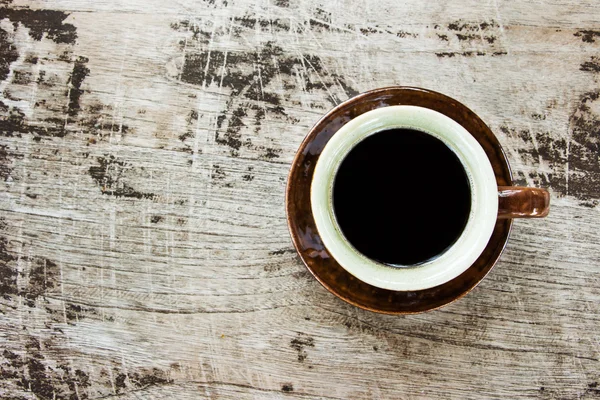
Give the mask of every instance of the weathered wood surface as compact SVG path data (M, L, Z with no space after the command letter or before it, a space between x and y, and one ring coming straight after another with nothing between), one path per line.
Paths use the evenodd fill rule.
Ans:
M0 11L0 180L0 397L22 399L167 398L406 398L597 398L600 394L600 247L597 229L600 223L600 3L593 1L462 1L446 2L350 0L340 1L239 0L3 1ZM504 145L519 184L549 186L554 198L548 219L516 222L506 253L489 277L467 297L439 311L401 318L374 314L349 306L328 293L307 272L293 251L286 227L284 197L286 175L295 150L312 124L328 109L357 92L393 84L421 86L441 91L467 104L489 124Z

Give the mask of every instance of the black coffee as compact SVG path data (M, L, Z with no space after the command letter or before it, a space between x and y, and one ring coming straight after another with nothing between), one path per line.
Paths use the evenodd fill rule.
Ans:
M339 225L347 240L360 252L371 259L394 266L419 264L440 255L456 241L465 227L471 208L470 185L465 171L457 156L440 140L430 135L412 129L392 129L379 132L365 139L354 147L342 162L334 181L333 196L334 211Z

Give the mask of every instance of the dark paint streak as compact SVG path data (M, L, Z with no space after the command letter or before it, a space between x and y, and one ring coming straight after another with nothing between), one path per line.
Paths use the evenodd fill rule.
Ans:
M366 36L370 35L371 34L381 33L383 32L378 29L370 27L365 27L367 28L360 28L360 33Z
M480 23L474 22L466 22L462 20L458 20L449 24L448 24L447 28L452 31L469 31L473 32L486 31L492 29L499 28L499 26L494 20L486 21Z
M79 102L79 100L84 91L80 88L84 79L89 75L90 71L86 66L89 59L85 57L79 57L74 63L74 67L69 79L70 87L68 93L69 103L67 112L69 116L76 116L81 108Z
M360 92L352 87L343 79L339 76L335 74L332 74L332 77L337 80L339 84L343 89L349 97L353 97L357 96Z
M328 31L328 30L332 29L331 23L332 21L332 16L331 12L329 12L321 8L316 8L313 18L308 18L308 23L309 27L312 32Z
M186 140L194 137L194 130L198 120L200 118L198 111L191 109L186 118L186 128L185 132L179 135L178 138L181 142L183 142L185 147L179 150L189 153L191 156L195 153L194 149L188 144L185 144ZM201 154L201 149L197 151ZM187 161L193 161L192 159Z
M396 33L396 37L403 38L409 37L410 38L417 38L418 36L418 34L401 30L397 32ZM389 31L388 33L390 33Z
M16 27L20 24L29 29L29 36L38 42L45 36L56 43L75 44L77 37L75 25L67 24L63 22L70 14L61 11L53 10L41 10L0 8L0 20L5 19L9 19Z
M16 295L18 292L17 282L18 272L13 263L17 258L8 250L9 242L7 237L0 236L0 297L6 300L10 300L12 296ZM4 218L0 218L0 231L6 231L7 225Z
M541 186L550 186L557 195L570 195L582 201L580 205L587 207L595 207L600 196L600 160L598 156L600 152L600 114L597 113L600 91L593 91L583 95L580 100L570 119L571 139L555 138L549 132L531 132L527 130L516 130L504 126L500 128L505 134L519 139L524 144L517 147L518 151L526 164L539 166L541 160L550 167L551 171L547 173L534 171L529 174L529 178L533 179L534 184ZM518 184L527 184L525 177L518 178Z
M221 7L227 7L228 3L228 1L226 0L201 0L205 3L214 7L214 8Z
M78 321L87 317L91 316L98 315L98 313L95 309L81 306L81 305L69 303L66 303L64 312L66 317L68 321ZM110 320L110 317L105 317L104 321Z
M266 272L274 272L278 271L282 269L282 266L279 264L268 264L264 266L263 269Z
M472 34L458 34L457 32L456 37L457 37L459 41L467 41L475 39L479 39L479 36Z
M583 201L579 203L579 205L588 208L595 208L600 202L599 200L591 200L587 201Z
M535 120L539 121L541 120L545 120L546 118L547 117L543 114L535 113L530 116Z
M91 106L85 109L80 103L84 92L82 84L91 71L86 65L89 60L85 57L73 57L72 49L66 48L60 55L57 62L72 63L72 71L64 80L56 74L49 74L44 70L40 70L36 84L45 87L64 85L68 88L65 92L66 101L57 96L55 100L48 101L44 99L35 102L34 107L44 109L53 113L53 117L33 119L29 120L19 108L0 103L0 133L10 137L33 133L36 143L43 138L64 137L71 132L80 131L82 127L88 135L88 144L94 144L97 138L101 139L113 133L128 134L129 127L124 124L105 124L101 122L110 114L102 110L111 107L103 104ZM29 34L36 40L41 40L44 36L62 44L74 44L76 36L75 28L69 24L62 23L69 15L60 11L46 10L11 9L1 8L0 13L3 18L10 19L16 26L20 23L29 29ZM7 79L10 66L18 57L18 49L14 46L12 34L0 29L0 79ZM31 74L27 71L16 70L13 75L11 84L22 85L33 83ZM25 61L30 64L37 64L39 60L38 55L27 53ZM11 96L9 88L4 93L5 97ZM46 113L35 113L35 115L43 115Z
M449 52L435 53L435 55L439 58L451 58L457 56L467 57L480 56L485 56L488 54L487 53L479 51L475 52L471 51L466 51L464 52ZM492 56L495 56L500 54L494 53L493 52Z
M288 253L295 253L295 249L291 248L284 248L282 249L281 249L269 252L269 255L273 256L274 255L282 255Z
M462 20L458 20L447 25L447 30L455 35L459 42L483 41L490 45L496 42L497 37L493 34L499 32L499 26L495 21L473 22L467 22ZM448 36L449 35L437 33L435 34L443 41L449 41ZM438 24L433 28L437 30L442 29Z
M21 354L6 349L2 352L0 374L3 381L11 381L25 392L32 393L37 399L85 399L89 398L87 390L91 385L89 376L84 370L71 368L61 360L48 361L41 350L51 353L56 351L52 346L52 341L45 341L43 349L37 337L28 335L24 346L25 352Z
M309 354L304 350L308 347L315 347L314 340L313 338L306 335L302 333L298 333L297 337L291 340L290 345L291 348L297 351L298 355L298 362L304 362Z
M26 57L25 62L26 62L30 64L34 65L38 63L39 59L38 57L33 55L30 55Z
M277 61L281 68L276 65L273 58L282 56L284 50L268 42L259 52L230 52L226 54L220 51L214 50L210 52L192 53L186 55L180 79L184 82L199 85L221 84L222 78L222 86L230 88L234 95L239 95L243 90L245 97L254 100L264 100L264 87L280 72L288 71L295 65L302 64L298 58L289 58ZM276 93L268 93L269 97L265 99L278 106L280 99Z
M14 45L10 39L9 41L9 34L4 30L0 28L0 80L3 81L6 79L10 70L10 64L11 64L18 59L18 53Z
M155 193L142 192L135 190L124 180L124 176L128 170L132 168L129 164L111 155L107 155L104 157L98 157L99 166L93 166L89 168L88 172L94 180L100 186L102 194L118 197L141 199L156 199Z
M32 81L32 76L33 76L30 72L17 70L13 71L12 83L18 85L27 85L31 83Z
M330 23L322 22L318 20L311 18L309 20L309 25L311 30L314 31L325 30L330 29L331 25Z
M582 41L588 43L594 43L596 39L596 38L600 37L600 31L592 30L580 30L573 35L576 37L581 37Z
M151 370L143 369L139 372L129 372L128 375L130 384L134 389L143 388L151 386L157 386L170 384L174 381L169 378L165 372L157 368L152 368Z
M238 24L247 30L253 30L258 29L262 32L267 32L271 31L276 32L285 32L290 30L290 26L288 22L284 20L270 19L256 18L252 16L246 15L242 17L235 17L234 22ZM238 37L242 37L246 31L239 28L238 30L236 26L233 30L233 36Z
M194 135L192 131L189 130L178 136L178 139L183 142L184 142L188 139L194 137Z
M0 180L5 181L10 177L13 170L12 165L13 159L8 157L13 155L8 151L8 145L0 145Z
M64 137L70 132L69 127L70 120L66 117L50 117L43 120L44 124L34 123L27 121L25 115L20 109L13 107L9 107L0 102L0 133L10 137L25 134L34 134L39 142L39 137ZM68 99L68 105L65 113L70 117L76 117L81 107L79 103L80 98L84 91L80 88L83 81L90 71L85 65L87 59L83 57L79 57L74 64L73 71L69 78L70 88L65 95ZM77 120L80 124L89 128L90 133L95 133L98 120L101 116L87 120ZM122 125L122 132L126 133L128 128L126 125ZM118 130L119 126L111 127L111 130ZM43 103L36 103L36 107L41 106Z
M596 56L592 56L590 60L581 64L580 69L581 71L590 72L600 72L600 58Z
M182 82L202 86L218 85L231 90L231 97L222 114L217 117L217 130L215 134L215 142L229 148L231 156L238 156L242 148L258 151L258 158L270 160L280 157L281 149L255 145L252 137L244 137L243 132L248 130L253 122L255 136L259 134L263 120L269 115L270 119L282 118L289 122L293 123L282 106L283 98L280 93L270 90L269 86L276 77L295 82L300 77L306 92L327 90L336 84L351 97L358 94L342 77L328 73L319 57L307 54L299 55L286 55L282 48L269 42L255 51L243 52L223 52L218 50L204 51L187 51L180 76ZM264 25L261 20L248 16L235 19L242 26L249 29ZM187 20L172 25L173 29L191 31L193 25ZM334 98L334 105L343 99ZM189 136L185 134L179 138L184 140ZM267 104L262 106L256 103Z
M201 22L195 23L185 20L171 24L172 29L194 34L188 40L188 45L179 79L183 82L200 86L217 85L230 90L231 96L224 110L217 118L217 129L215 135L215 142L229 148L231 156L238 156L242 148L258 152L258 158L269 160L280 157L281 150L263 145L254 145L253 138L260 134L263 119L283 119L289 123L295 123L294 119L289 117L282 105L284 98L279 91L275 91L269 87L276 77L283 82L284 88L288 89L291 83L301 82L305 91L310 92L317 90L326 91L335 85L351 97L358 94L342 77L328 73L319 57L307 54L299 55L287 55L281 47L268 42L254 51L236 52L224 52L217 50L206 51L206 40L212 36L218 37L229 34L228 30L220 29L205 33L200 27ZM275 32L289 29L289 23L280 21L263 19L259 16L247 15L235 18L231 33L236 37L242 34L240 30L267 30ZM315 18L322 22L328 22L331 14L321 9L316 9ZM189 134L185 133L179 137L182 141L188 138ZM335 105L342 100L336 97L331 99Z
M253 178L255 177L252 173L252 172L254 169L255 168L251 167L252 166L248 167L248 173L242 176L242 179L247 182L250 182L255 179Z
M124 123L116 123L106 124L103 121L112 119L112 107L104 104L94 104L87 107L80 109L80 114L75 122L87 128L87 133L92 136L88 139L88 143L93 144L97 143L97 139L103 139L117 133L124 135L131 133L130 127Z
M130 372L124 373L115 368L113 372L114 376L114 384L117 394L124 394L130 391L137 390L153 386L167 385L173 383L173 380L169 378L166 372L157 368L148 369L143 367L139 372Z
M61 138L67 135L68 132L66 128L66 123L69 122L62 118L51 117L43 120L48 124L42 127L33 127L30 125L28 125L29 132L34 133L40 136L55 137Z
M186 56L181 78L185 82L201 85L205 80L208 85L214 82L218 84L223 76L223 86L231 88L237 94L248 85L248 98L257 99L262 95L260 83L264 87L279 73L292 74L292 68L303 65L301 58L285 56L282 48L273 44L272 42L267 42L258 52L228 52L225 64L225 54L220 51L210 51L210 64L206 66L209 52L193 53ZM272 23L263 24L260 20L246 16L235 20L249 29L257 24L265 26ZM316 63L320 65L320 61L308 55L302 56L308 60L314 59ZM204 70L207 66L208 71L205 77ZM182 23L173 25L179 27ZM255 65L260 70L254 70Z
M281 390L284 392L293 392L294 390L293 385L292 383L282 384Z
M380 28L379 26L372 27L368 26L369 27L360 28L359 31L362 35L367 36L374 34L388 34L393 35L399 38L417 38L418 34L402 30L395 31L395 32L389 29ZM345 25L347 29L353 29L354 27L349 25Z
M581 98L578 106L571 117L570 124L572 131L572 141L569 148L569 166L571 173L569 176L569 193L575 195L581 200L600 199L600 159L597 154L600 154L600 114L597 114L600 91L596 91L585 93Z
M215 164L212 171L211 178L216 181L220 181L224 180L227 176L227 175L219 165Z
M264 152L261 156L261 158L263 158L271 160L277 158L279 158L282 151L281 149L269 148L264 148L265 151Z
M218 130L215 137L215 142L219 144L229 146L232 150L232 154L237 155L237 151L241 148L242 144L241 137L241 128L246 126L242 120L247 114L245 108L240 106L234 110L229 120L228 126L223 136Z
M188 115L187 119L188 124L192 124L193 122L198 120L199 116L198 112L195 110L191 110Z
M46 400L54 399L63 400L88 399L92 397L91 388L92 380L103 387L95 386L94 391L102 393L114 393L121 394L154 386L168 385L173 383L166 371L156 368L142 368L125 372L118 368L113 368L114 381L100 379L92 377L89 372L67 365L64 360L64 349L56 348L51 340L44 341L43 346L36 337L30 335L26 337L23 354L6 349L0 354L0 377L4 383L11 382L25 393L29 393L39 399ZM107 375L107 371L103 368L99 373L100 377ZM57 359L47 359L48 355L56 355ZM63 338L62 331L56 331L57 336Z
M119 394L122 390L127 388L127 386L125 382L127 377L126 374L122 373L118 373L115 378L114 385L115 383L116 390Z
M587 396L588 394L595 397L600 397L600 388L598 388L598 382L592 382L587 385L587 387L582 395L586 397L584 398L588 398Z
M46 294L53 289L59 286L60 271L56 262L45 258L21 258L28 266L24 271L20 271L18 265L14 263L17 259L9 248L10 243L6 237L0 235L0 296L6 300L10 300L17 296L21 297L24 301L24 304L29 307L36 307L36 301L41 298L45 298ZM0 231L6 231L8 225L4 219L0 219ZM19 288L17 279L21 277L21 288Z
M46 259L34 259L31 267L29 271L29 281L26 289L22 294L25 300L25 303L30 307L35 307L37 298L44 296L48 291L59 285L58 280L60 276L59 266L53 261Z

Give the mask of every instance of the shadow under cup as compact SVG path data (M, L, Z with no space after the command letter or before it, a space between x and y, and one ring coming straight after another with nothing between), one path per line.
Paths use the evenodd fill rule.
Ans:
M341 104L332 110L314 126L301 144L290 171L286 193L286 208L289 229L294 246L309 271L329 291L348 303L372 311L390 314L406 314L422 312L443 306L467 294L489 273L499 257L508 239L512 223L512 219L497 219L494 223L489 241L477 259L460 275L440 285L422 290L388 290L367 283L357 278L344 269L325 246L315 222L311 201L311 186L316 165L325 147L339 129L357 117L372 110L399 105L410 105L427 108L445 115L458 123L479 143L491 165L496 186L512 186L512 180L510 168L498 140L478 116L459 102L442 94L420 88L402 87L389 87L375 90L361 94Z

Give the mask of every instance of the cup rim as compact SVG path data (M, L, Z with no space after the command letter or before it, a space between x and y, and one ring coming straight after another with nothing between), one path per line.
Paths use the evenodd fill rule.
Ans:
M394 290L421 290L437 286L453 279L465 271L482 253L490 238L497 218L498 202L497 186L494 172L485 152L473 136L454 120L434 110L418 106L396 105L369 111L353 119L339 129L326 144L317 162L314 172L311 187L311 206L317 229L326 248L341 266L357 278L379 288ZM437 257L419 265L401 268L387 265L370 259L355 249L344 236L335 217L332 197L333 183L338 169L345 156L360 142L369 136L381 131L396 128L405 128L419 130L442 141L457 155L470 181L471 208L467 223L461 234L451 246ZM443 196L439 204L443 206Z
M498 220L486 249L470 268L453 280L433 288L416 291L393 291L376 287L359 280L342 268L325 248L317 231L310 204L310 186L314 169L323 148L334 133L347 122L369 110L396 105L416 105L432 109L444 114L458 122L469 131L482 146L492 163L498 186L512 186L512 174L505 154L497 139L486 124L469 108L452 98L434 91L417 87L399 86L390 86L364 92L336 106L317 121L302 141L290 167L286 188L285 202L287 223L293 246L310 274L326 289L343 301L369 311L393 315L415 314L439 308L460 299L478 285L493 268L505 247L509 237L512 225L512 219Z

